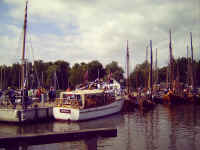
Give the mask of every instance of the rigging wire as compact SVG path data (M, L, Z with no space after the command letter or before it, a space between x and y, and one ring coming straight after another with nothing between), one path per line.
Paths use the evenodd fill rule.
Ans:
M17 47L15 53L16 51L16 55L15 56L18 63L18 59L20 63L21 60L20 55L19 55L21 51L21 47L20 46L22 42L23 32L23 30L21 30L21 33L19 37Z
M30 33L28 29L27 31L29 35L28 37L30 38L28 39L30 44L30 50L32 54L32 59L33 67L35 68L33 68L36 75L36 79L39 86L40 86L40 82L38 74L37 69L34 63L35 58L34 57L34 50L32 44L31 34Z

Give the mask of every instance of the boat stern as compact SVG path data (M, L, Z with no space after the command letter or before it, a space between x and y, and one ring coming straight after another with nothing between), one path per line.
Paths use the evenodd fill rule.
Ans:
M70 120L75 121L79 119L79 109L70 108L62 107L54 107L53 110L53 117L57 120Z

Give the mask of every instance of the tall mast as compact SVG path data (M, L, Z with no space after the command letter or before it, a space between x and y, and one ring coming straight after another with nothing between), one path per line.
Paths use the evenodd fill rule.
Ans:
M146 77L145 80L145 87L147 90L148 86L148 77L147 79L149 71L148 64L148 45L146 48L146 63L145 76Z
M24 78L25 74L24 76L25 68L25 49L26 35L27 20L27 7L28 1L26 1L25 15L24 18L24 30L23 41L22 56L22 65L21 80L21 89L23 89L24 85Z
M58 88L57 87L57 79L56 70L54 73L54 82L53 80L54 84L54 89Z
M152 76L152 70L153 70L152 66L153 62L153 59L152 56L153 58L152 53L152 40L150 40L150 52L151 62L150 75L150 81L151 95L151 99L152 97L152 87L153 83Z
M177 67L176 67L177 69L176 73L177 71L176 77L176 81L179 82L180 82L180 77L179 64L178 59L177 62Z
M126 58L127 62L127 86L128 94L130 92L129 85L130 87L129 82L129 53L128 40L127 41L127 50L126 54L127 60Z
M44 73L42 71L42 80L41 87L44 87Z
M190 67L189 54L189 46L187 44L187 81L186 81L189 87L190 81Z
M156 57L155 64L155 68L156 76L155 74L156 77L155 82L157 85L158 81L158 74L157 61L157 47L156 50Z
M170 89L172 89L173 75L173 58L172 53L171 40L171 28L169 31L170 36L169 34L170 38L169 36L170 40L169 44L170 58L170 69L169 67L170 71L169 69L170 73L169 79L170 85Z
M169 83L168 85L169 81L169 64L166 68L166 87L168 90L169 87Z
M193 68L194 70L193 66L194 64L193 57L193 50L192 37L192 32L190 32L191 44L191 83L193 88L195 89L194 76L194 71Z

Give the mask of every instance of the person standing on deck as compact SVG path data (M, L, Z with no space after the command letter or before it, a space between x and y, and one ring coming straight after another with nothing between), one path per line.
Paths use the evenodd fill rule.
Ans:
M8 87L8 92L5 94L9 96L9 99L12 104L14 109L16 108L16 106L15 99L16 99L14 90L12 88Z
M25 110L27 108L28 102L29 101L28 96L28 89L26 88L24 88L24 100Z
M33 89L29 89L28 92L28 96L31 97L33 96Z
M41 89L39 87L36 92L36 97L40 98L39 99L39 102L41 102Z
M55 100L56 96L55 89L54 91L53 87L51 87L48 95L49 95L49 102L53 102Z

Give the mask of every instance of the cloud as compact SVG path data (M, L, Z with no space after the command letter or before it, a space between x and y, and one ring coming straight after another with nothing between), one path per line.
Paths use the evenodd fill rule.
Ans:
M180 56L186 56L186 47L189 42L189 32L193 32L193 41L196 55L200 37L200 32L199 28L200 22L200 13L199 9L200 3L198 0L192 0L192 2L187 0L168 0L164 1L160 0L128 0L124 1L118 0L111 0L107 1L103 0L47 0L36 0L29 1L28 10L28 30L31 35L31 41L35 54L35 59L41 59L45 61L55 61L60 59L68 61L72 65L76 62L88 62L96 59L105 65L113 60L118 61L121 66L125 66L125 59L126 41L129 40L130 53L131 59L130 63L132 68L137 64L142 63L145 59L146 47L152 39L154 54L157 47L158 51L158 66L166 65L168 61L169 28L172 28L172 38L174 54L176 58ZM23 24L25 1L13 0L3 0L9 7L7 14L14 21L9 24L0 21L0 27L4 27L5 32L0 32L0 37L6 43L0 44L0 49L6 49L0 52L1 55L6 55L8 50L16 48L17 42L13 43L19 38ZM7 63L13 63L9 59L1 59L0 64ZM13 45L8 45L10 40Z

